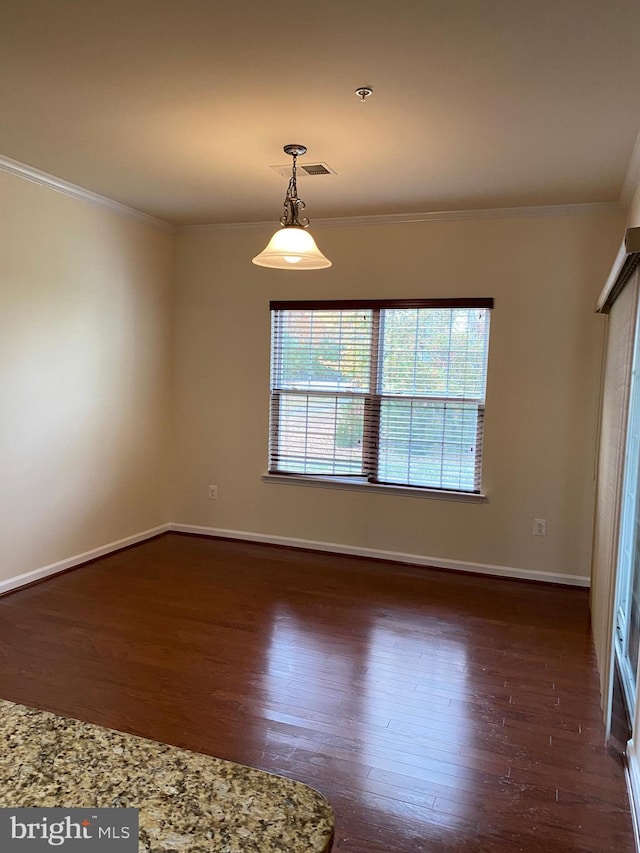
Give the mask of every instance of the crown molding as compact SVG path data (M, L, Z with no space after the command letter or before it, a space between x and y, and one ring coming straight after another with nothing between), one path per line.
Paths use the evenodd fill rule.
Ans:
M620 212L628 204L640 181L640 137L639 133L626 177L621 201L577 204L528 206L472 209L322 218L313 218L313 228L334 227L353 227L437 221L502 218L583 215L600 212ZM175 225L96 193L33 167L0 154L0 170L49 188L126 218L148 225L168 233L188 234L222 230L273 229L279 225L274 221L263 221L193 225Z
M176 229L174 225L128 206L69 182L33 167L0 154L0 170L9 173L98 207L120 216L145 224L166 232L175 233Z
M636 191L640 185L640 132L636 139L625 177L621 194L620 201L626 208L630 204Z
M312 222L313 228L381 225L436 221L505 218L557 216L570 216L609 212L620 212L624 209L619 202L598 202L593 203L492 208L426 212L416 213L325 218L314 218ZM223 230L262 229L275 229L279 223L272 221L262 222L220 223L197 225L179 225L175 227L178 234L184 234Z

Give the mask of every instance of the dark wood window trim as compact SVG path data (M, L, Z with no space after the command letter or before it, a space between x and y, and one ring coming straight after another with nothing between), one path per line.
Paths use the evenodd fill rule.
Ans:
M401 308L409 309L414 308L473 308L494 309L494 298L457 298L453 299L412 299L336 300L304 300L270 301L270 311L287 310L343 310Z

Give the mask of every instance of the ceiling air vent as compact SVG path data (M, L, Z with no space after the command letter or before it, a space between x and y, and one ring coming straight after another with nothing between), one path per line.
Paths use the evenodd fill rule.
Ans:
M301 164L298 168L302 171L311 176L331 174L332 172L329 168L322 163L318 163L316 164Z
M309 176L335 175L336 173L332 168L325 163L302 163L298 161L297 166L297 173L299 178ZM275 165L270 167L283 177L287 178L291 178L291 163L284 165Z

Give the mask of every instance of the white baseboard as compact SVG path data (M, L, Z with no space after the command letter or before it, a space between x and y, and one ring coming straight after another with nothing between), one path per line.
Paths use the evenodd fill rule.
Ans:
M636 851L640 851L640 836L639 832L640 820L640 769L634 745L633 739L627 743L625 773L630 804Z
M544 572L487 564L446 559L424 555L367 548L349 545L242 531L172 523L168 523L130 536L34 570L0 581L0 595L90 561L167 532L177 532L194 534L313 550L428 567L433 567L499 577L530 580L548 583L557 583L588 588L590 581L589 577Z
M222 538L248 541L358 556L422 566L426 566L500 577L521 579L583 587L590 587L590 577L563 574L559 574L494 565L445 559L430 556L352 546L341 544L233 530L181 524L170 524L171 531Z
M172 530L172 525L165 524L104 545L86 552L82 553L34 570L0 581L0 595L11 591L92 560Z

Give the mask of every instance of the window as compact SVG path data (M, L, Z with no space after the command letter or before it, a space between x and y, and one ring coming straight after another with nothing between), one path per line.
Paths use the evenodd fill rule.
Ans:
M365 482L473 493L480 491L483 427L491 299L462 299L454 300L390 300L323 302L271 302L272 324L270 432L270 473L360 480Z

